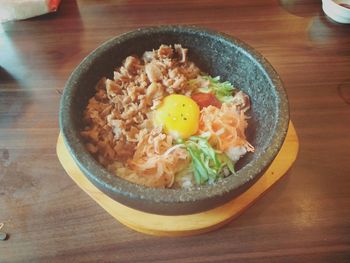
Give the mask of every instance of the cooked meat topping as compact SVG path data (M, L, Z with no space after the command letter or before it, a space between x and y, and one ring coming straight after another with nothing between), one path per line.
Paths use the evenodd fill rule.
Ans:
M153 126L151 111L158 107L164 97L170 94L180 92L190 96L192 87L187 84L189 79L196 77L200 71L193 63L187 61L187 50L179 45L170 46L162 44L159 49L145 52L141 58L134 55L127 57L121 66L114 71L114 79L103 78L96 87L96 94L90 99L84 114L84 130L80 133L87 141L86 146L89 152L93 154L101 164L106 165L110 164L116 160L122 161L131 160L129 164L134 166L140 164L133 159L140 138L150 137ZM158 140L164 140L164 134L154 138L155 148L155 153L159 154L160 149ZM174 180L170 179L169 184Z

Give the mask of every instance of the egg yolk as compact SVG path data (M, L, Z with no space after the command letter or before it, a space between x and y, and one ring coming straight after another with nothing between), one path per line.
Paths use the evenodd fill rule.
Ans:
M200 112L199 107L196 102L189 97L183 95L173 94L164 98L160 106L155 113L155 125L162 125L165 133L169 134L176 138L187 138L197 132L199 123L199 118Z

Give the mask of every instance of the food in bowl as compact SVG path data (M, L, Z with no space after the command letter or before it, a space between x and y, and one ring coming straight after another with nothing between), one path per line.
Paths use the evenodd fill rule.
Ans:
M60 128L65 144L76 163L87 179L112 199L129 207L150 213L166 215L178 215L191 214L215 208L227 202L247 189L264 173L279 151L285 138L289 120L288 100L280 77L267 60L251 47L234 37L207 29L190 26L159 26L138 29L115 37L109 40L90 53L76 68L69 78L65 86L60 105ZM249 127L245 130L248 141L254 146L254 153L245 154L235 165L236 169L234 176L228 176L219 180L213 184L203 184L188 188L165 189L145 186L131 182L115 175L100 164L86 149L85 145L86 141L80 134L85 125L83 121L83 114L89 100L96 92L96 85L103 76L113 79L113 70L117 65L121 66L126 57L132 54L137 54L141 58L145 50L157 49L163 44L169 44L179 43L190 50L186 56L202 70L212 76L221 76L222 80L227 80L249 96L251 104L249 112Z
M84 112L84 128L80 133L85 140L86 149L104 166L112 173L134 183L157 188L188 188L195 185L212 184L225 177L235 173L234 165L245 153L254 151L254 147L247 141L245 133L248 126L247 120L250 101L248 95L233 86L228 82L221 82L219 77L214 78L204 73L192 62L187 59L188 50L177 43L176 45L161 45L158 50L146 51L140 59L136 55L126 57L122 65L114 71L114 79L102 78L96 86L96 93L89 101Z

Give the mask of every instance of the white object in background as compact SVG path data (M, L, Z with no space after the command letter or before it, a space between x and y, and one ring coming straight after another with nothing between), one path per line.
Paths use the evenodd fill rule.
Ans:
M350 24L350 9L346 7L339 5L342 4L346 5L350 7L350 0L334 0L336 1L328 0L322 0L323 4L323 9L327 16L328 16L335 21L339 23L341 23Z
M5 21L24 19L45 14L56 11L61 0L0 0L0 22L7 22Z

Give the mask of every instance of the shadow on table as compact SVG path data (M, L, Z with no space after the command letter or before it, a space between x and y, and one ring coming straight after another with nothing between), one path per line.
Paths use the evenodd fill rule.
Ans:
M20 82L11 75L7 70L0 66L0 128L10 128L17 120L25 110L26 107L30 104L31 98L30 92L23 88Z
M316 44L322 44L332 42L341 42L342 40L347 41L348 37L350 33L350 29L349 25L343 24L338 23L329 18L321 11L312 18L308 27L308 32L309 40Z
M319 0L279 0L279 5L289 13L300 17L308 17L313 16L319 12L322 8L322 2Z
M21 21L8 22L3 24L3 32L0 34L2 45L0 49L0 65L4 68L20 83L28 89L33 87L36 89L51 87L54 92L62 89L64 82L77 64L84 56L84 26L80 14L79 7L77 1L62 1L60 6L57 12L31 18Z

